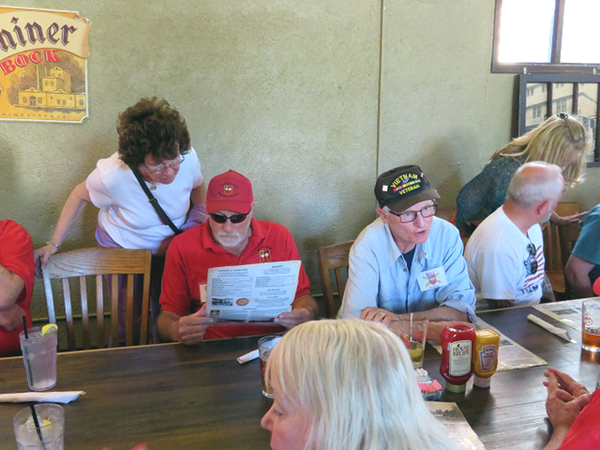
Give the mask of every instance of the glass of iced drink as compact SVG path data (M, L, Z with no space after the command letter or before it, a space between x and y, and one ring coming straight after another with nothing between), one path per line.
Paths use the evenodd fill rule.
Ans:
M19 334L20 341L29 389L33 391L41 391L49 389L55 386L57 382L57 374L56 370L57 356L57 333L55 329L51 329L45 333L38 327L28 328L27 338L24 331Z
M31 408L26 408L18 412L13 419L13 424L17 445L19 450L35 450L39 449L52 450L64 450L64 410L60 405L49 403L35 405L36 416L38 417L39 429L36 428L35 422L32 416Z
M428 321L427 319L423 320L415 319L411 313L401 319L401 337L411 358L414 368L421 368L423 365L427 333Z
M270 387L267 383L265 377L266 365L270 354L273 349L277 343L281 340L281 336L272 335L270 336L266 336L259 339L258 344L260 364L261 379L262 389L262 394L266 397L272 399L274 396Z
M594 300L587 300L582 302L582 348L592 352L600 352L600 300L596 299Z

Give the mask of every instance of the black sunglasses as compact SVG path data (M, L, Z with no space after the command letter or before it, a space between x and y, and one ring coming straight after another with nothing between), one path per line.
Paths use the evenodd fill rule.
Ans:
M250 212L243 214L236 214L228 216L222 214L212 213L209 214L212 220L220 224L224 224L228 219L234 224L238 224L242 222L246 219Z
M529 275L532 275L536 273L538 268L537 253L536 247L533 243L529 243L527 247L527 250L529 254Z

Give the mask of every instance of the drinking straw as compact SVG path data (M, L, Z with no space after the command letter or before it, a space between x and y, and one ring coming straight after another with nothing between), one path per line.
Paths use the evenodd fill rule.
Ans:
M28 357L27 356L27 351L25 345L22 349L23 353L24 362L27 367L26 373L28 380L28 384L29 386L33 386L33 375L31 372L31 368ZM26 340L29 338L28 333L26 319L26 315L22 316L22 317L24 329L24 335Z
M35 408L34 404L30 404L30 407L35 426L37 433L41 443L43 449L45 449L45 446L43 440L42 434L38 417Z

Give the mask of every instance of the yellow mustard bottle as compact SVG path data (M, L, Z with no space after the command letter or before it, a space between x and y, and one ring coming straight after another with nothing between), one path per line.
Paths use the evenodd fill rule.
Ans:
M480 388L489 388L492 376L497 369L500 338L498 334L491 330L477 330L476 337L475 349L473 353L474 381L474 385Z

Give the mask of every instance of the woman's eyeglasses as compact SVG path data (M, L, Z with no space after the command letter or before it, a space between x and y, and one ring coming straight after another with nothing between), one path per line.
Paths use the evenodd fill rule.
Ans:
M538 268L537 253L536 247L533 243L529 243L527 246L527 250L529 254L529 268L528 266L529 275L532 275L536 273Z
M162 173L169 169L176 169L184 162L185 158L182 154L180 160L172 163L170 164L166 164L162 163L158 165L154 166L150 166L146 165L146 167L150 173L155 174L157 174Z
M224 224L228 219L233 224L238 224L242 222L246 219L250 212L243 214L236 214L228 216L222 214L214 213L209 214L212 220L220 224Z

